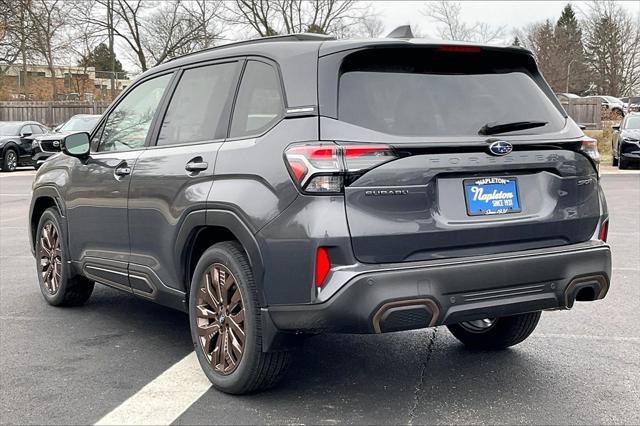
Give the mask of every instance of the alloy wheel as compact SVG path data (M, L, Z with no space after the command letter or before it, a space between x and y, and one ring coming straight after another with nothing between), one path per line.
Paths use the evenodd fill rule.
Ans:
M61 256L60 235L55 225L50 220L43 225L40 237L39 246L40 272L47 290L51 295L55 295L59 289L61 281L62 261Z
M493 327L497 323L497 318L486 318L480 320L468 321L460 323L460 326L470 332L477 333L482 333L487 331Z
M7 155L6 163L7 165L8 170L12 171L16 169L17 165L17 157L16 153L12 150L9 150L6 155Z
M197 291L195 311L198 338L200 346L213 369L220 374L227 375L235 371L241 360L245 346L245 311L241 292L235 277L228 268L221 264L215 263L206 270L200 280Z

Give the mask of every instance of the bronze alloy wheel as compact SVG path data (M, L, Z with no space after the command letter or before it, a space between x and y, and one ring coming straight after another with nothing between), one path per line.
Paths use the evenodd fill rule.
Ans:
M58 230L52 221L47 221L44 225L40 237L39 248L40 270L44 283L48 291L51 295L55 295L58 291L61 283L62 261L61 256L60 238Z
M198 338L200 345L212 368L220 374L227 375L235 371L243 355L245 344L245 311L241 291L235 278L228 268L221 264L215 263L205 271L200 280L196 297L196 322Z

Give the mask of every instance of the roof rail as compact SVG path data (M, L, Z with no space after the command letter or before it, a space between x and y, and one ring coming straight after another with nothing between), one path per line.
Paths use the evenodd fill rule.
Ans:
M171 58L167 62L193 55L206 52L232 47L275 41L318 41L335 40L336 38L329 35L313 33L293 33L295 34L277 35L229 43L200 50Z

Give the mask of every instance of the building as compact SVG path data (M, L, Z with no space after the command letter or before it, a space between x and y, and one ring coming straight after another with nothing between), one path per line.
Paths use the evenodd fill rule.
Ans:
M110 100L130 84L130 80L125 78L121 74L115 73L114 84L115 93L111 94L111 72L96 71L94 67L66 66L54 66L53 71L46 65L28 65L26 74L22 64L15 64L3 67L0 63L0 68L4 71L0 77L0 100L79 100L88 101L104 99Z

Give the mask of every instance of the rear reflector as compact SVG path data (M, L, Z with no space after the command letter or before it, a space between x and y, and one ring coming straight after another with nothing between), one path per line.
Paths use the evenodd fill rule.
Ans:
M323 247L318 247L316 255L315 278L316 287L321 287L324 283L326 277L330 269L331 265L329 256L327 250Z
M606 242L607 241L609 220L607 218L602 224L600 228L599 233L598 239L604 242Z

